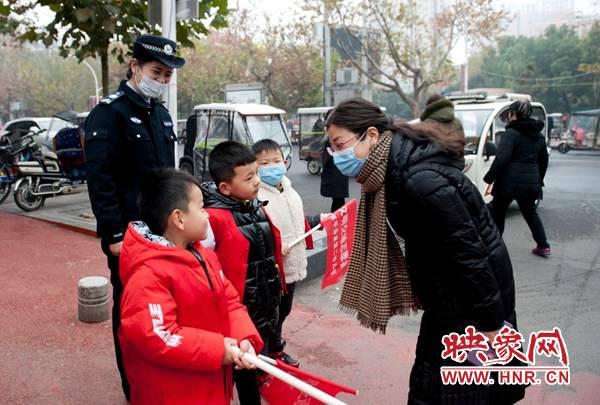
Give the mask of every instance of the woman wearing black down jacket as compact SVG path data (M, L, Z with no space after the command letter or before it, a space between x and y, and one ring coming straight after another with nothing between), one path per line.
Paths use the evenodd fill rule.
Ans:
M344 285L340 302L343 308L356 314L361 324L374 330L384 332L390 317L397 314L407 314L419 308L424 310L411 377L408 404L507 404L516 402L524 396L524 386L443 385L440 380L440 366L458 364L441 358L442 336L451 332L464 333L465 327L471 325L492 340L506 320L516 327L515 292L511 261L502 239L477 189L462 173L464 139L459 133L443 133L426 124L394 126L377 105L362 99L351 99L338 105L325 122L335 164L342 173L356 178L361 185L361 199L350 266ZM405 244L405 257L401 249L402 239Z
M491 193L494 197L490 207L494 219L501 233L504 229L506 212L511 202L516 200L537 244L532 253L544 257L550 256L550 246L547 241L544 227L536 208L536 200L540 198L548 163L548 154L545 140L541 132L544 126L543 122L531 119L532 109L530 102L525 100L517 100L511 104L508 110L508 123L499 145L496 157L490 169L484 178L485 182L493 186Z

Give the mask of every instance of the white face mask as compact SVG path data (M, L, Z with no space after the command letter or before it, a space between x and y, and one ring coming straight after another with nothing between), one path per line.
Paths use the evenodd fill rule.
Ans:
M152 79L147 76L142 72L139 72L142 74L142 78L137 85L137 87L140 92L144 97L157 99L161 97L164 92L166 91L168 84L165 84Z

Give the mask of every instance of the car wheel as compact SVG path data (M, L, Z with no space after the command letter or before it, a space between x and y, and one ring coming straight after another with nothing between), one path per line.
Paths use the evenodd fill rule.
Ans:
M184 162L180 162L179 169L180 170L192 175L194 174L193 165L188 161L182 161Z
M310 174L314 175L318 175L322 169L321 164L319 161L312 159L307 162L307 169Z

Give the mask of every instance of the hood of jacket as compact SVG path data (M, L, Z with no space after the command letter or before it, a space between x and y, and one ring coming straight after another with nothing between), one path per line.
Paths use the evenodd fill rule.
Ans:
M525 119L512 121L505 127L508 129L513 129L524 135L534 136L538 136L544 127L544 122L536 120L529 118L531 119Z
M455 156L448 152L440 145L434 142L422 141L416 141L397 133L392 143L391 152L391 158L394 159L396 165L404 171L413 166L424 163L431 164L436 164L454 167L460 170L464 170L465 162L463 157Z
M206 182L201 185L201 189L203 193L204 205L207 208L223 208L235 211L246 212L254 212L262 206L266 205L266 202L262 202L257 199L245 201L240 201L219 192L214 182Z
M137 221L129 224L123 243L122 251L120 257L120 278L125 285L131 276L150 260L161 260L170 263L179 262L187 265L190 267L197 265L197 260L191 253L184 249L177 247L163 237L152 233L147 225L141 221Z
M442 123L449 123L455 120L454 105L450 100L442 98L428 105L421 115L420 118L421 121L431 120Z

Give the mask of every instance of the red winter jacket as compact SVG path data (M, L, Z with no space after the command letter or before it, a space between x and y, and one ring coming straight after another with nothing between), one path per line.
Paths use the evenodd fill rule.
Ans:
M261 351L263 343L231 283L225 278L215 254L198 243L193 248L205 262L206 268L202 267L199 260L192 252L171 245L163 238L150 234L149 229L141 222L130 224L124 240L120 260L120 274L124 287L121 303L121 325L119 333L126 373L131 386L131 404L229 404L232 397L232 366L221 366L224 355L224 337L251 340L257 353Z

